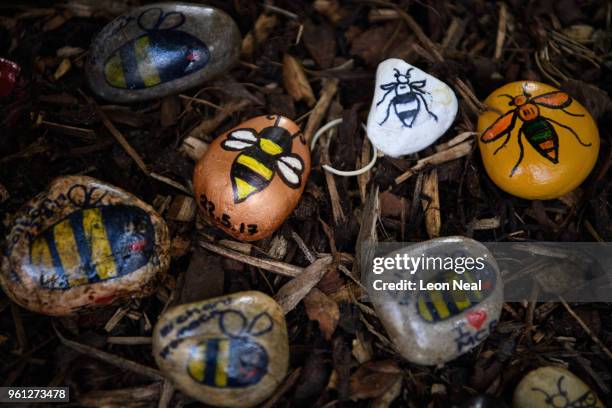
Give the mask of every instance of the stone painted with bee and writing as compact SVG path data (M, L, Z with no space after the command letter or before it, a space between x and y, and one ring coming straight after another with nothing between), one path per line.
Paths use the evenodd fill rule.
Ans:
M490 178L503 190L516 196L528 199L555 199L577 188L586 178L594 167L598 156L600 141L597 126L591 115L581 104L566 93L545 84L531 81L521 81L508 84L496 90L485 100L486 110L481 113L478 121L479 145L484 166Z
M247 291L178 306L164 313L156 324L153 334L153 354L160 369L181 391L209 405L229 407L248 407L258 404L271 395L283 380L288 370L289 359L287 330L283 310L273 299L261 292Z
M11 299L31 311L51 315L69 315L82 310L106 305L118 299L146 296L154 290L157 275L166 271L169 265L169 242L168 231L164 221L150 206L123 190L90 177L80 176L66 176L55 179L46 190L27 203L15 216L9 228L0 273L0 284Z
M239 58L241 43L241 34L231 17L219 9L204 5L168 2L143 6L118 17L106 26L93 41L85 73L91 88L95 93L107 100L123 103L139 101L175 94L198 85L228 70Z
M445 83L400 59L388 59L379 64L377 70L374 96L367 121L367 134L372 143L380 150L389 156L396 157L417 152L429 146L444 134L453 123L458 109L458 101L452 89Z
M522 379L515 390L513 400L513 408L604 408L603 404L598 398L596 394L579 378L569 371L564 368L553 366L541 367L530 372Z
M213 141L204 155L197 164L194 173L195 196L206 217L223 230L237 239L248 241L259 240L272 234L288 217L299 201L310 172L310 153L303 134L297 125L287 118L277 115L267 115L253 118L230 130Z
M395 347L402 356L413 363L424 365L438 365L452 360L474 348L484 341L496 326L503 306L503 284L497 263L489 250L477 241L464 237L445 237L419 243L393 251L378 259L400 259L400 264L388 265L382 272L373 264L371 272L367 276L368 293L378 315Z

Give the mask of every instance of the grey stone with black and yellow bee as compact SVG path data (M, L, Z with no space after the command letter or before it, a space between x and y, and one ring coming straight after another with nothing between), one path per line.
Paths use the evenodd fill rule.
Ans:
M248 407L258 404L271 395L286 375L288 368L288 340L285 319L281 307L269 296L257 291L247 291L178 306L164 313L156 324L153 334L153 354L160 369L181 391L207 404L226 407Z
M220 9L204 5L187 3L168 2L148 5L133 10L118 17L101 30L92 43L85 72L91 89L106 100L123 103L139 101L175 94L198 85L225 72L235 64L240 54L241 35L233 19Z
M456 236L435 239L415 244L384 256L393 258L397 255L432 260L431 266L412 271L404 269L386 271L380 275L370 273L368 287L373 288L373 279L379 279L388 283L407 281L414 282L414 289L369 291L375 310L395 347L402 356L413 363L424 365L438 365L452 360L469 351L484 341L497 324L503 305L503 284L497 263L488 249L477 241L464 237ZM452 271L437 265L437 259L447 260L472 257L474 266L458 272L458 266ZM433 289L423 289L429 284L433 285ZM446 283L450 289L442 288ZM460 287L455 287L455 281Z
M154 290L158 275L166 271L169 265L169 238L166 224L153 208L134 196L116 187L90 177L80 176L65 176L53 180L47 189L21 208L10 225L0 272L0 284L11 299L31 311L51 315L69 315L86 309L104 306L121 299L146 296Z
M603 404L594 391L589 388L583 381L571 372L564 368L555 366L548 366L535 369L528 373L520 382L515 390L513 400L513 408L604 408Z

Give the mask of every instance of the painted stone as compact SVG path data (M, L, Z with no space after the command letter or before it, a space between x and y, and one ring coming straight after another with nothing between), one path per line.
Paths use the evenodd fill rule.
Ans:
M454 121L458 107L458 101L452 89L445 83L400 59L388 59L379 64L377 69L375 91L367 122L367 134L372 143L380 150L389 156L396 157L417 152L429 146L445 133Z
M197 4L168 2L143 6L120 16L103 28L92 43L85 72L91 89L102 98L115 102L126 103L162 97L171 94L175 94L198 85L228 70L237 60L240 54L241 34L231 17L217 8Z
M573 190L583 182L595 165L599 151L599 133L595 121L586 109L566 93L545 84L531 81L520 81L507 84L493 92L484 102L489 108L480 114L478 122L479 145L484 166L490 178L503 190L516 196L528 199L552 199L557 198Z
M149 295L154 290L157 275L166 271L170 260L168 231L164 221L150 206L123 190L90 177L80 176L66 176L55 179L46 190L27 203L16 215L9 229L0 272L0 282L5 292L13 301L32 311L49 315L69 315L82 310L106 305L116 300Z
M522 379L515 390L513 400L513 408L566 408L579 407L604 408L603 403L599 400L597 396L586 384L576 376L567 370L563 368L552 366L541 367L530 372Z
M287 329L282 309L272 298L260 292L247 291L175 307L162 315L153 332L153 354L160 369L180 390L206 404L227 407L248 407L258 404L271 395L286 375L289 361Z
M503 305L503 284L497 263L488 249L478 242L464 237L445 237L418 243L386 255L385 258L409 259L420 264L405 263L400 269L396 266L379 275L373 271L368 276L369 294L375 309L397 351L405 358L414 363L424 365L437 365L450 361L471 350L485 340L497 324ZM382 288L385 283L401 286ZM460 265L461 259L473 259Z
M196 199L205 216L217 226L235 238L246 241L258 240L269 236L285 221L299 201L310 172L310 152L300 128L293 121L279 115L267 115L253 118L230 130L214 140L196 166L194 172L194 186Z
M21 70L20 66L14 62L0 57L0 97L4 97L9 96L12 92L16 84L18 76Z

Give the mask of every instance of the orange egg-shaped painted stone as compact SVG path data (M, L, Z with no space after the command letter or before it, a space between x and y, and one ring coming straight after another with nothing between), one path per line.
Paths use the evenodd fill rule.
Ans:
M490 178L503 190L516 196L528 199L552 199L557 198L573 190L583 182L592 170L598 157L600 142L597 126L593 118L581 104L566 93L546 84L530 81L518 81L506 85L493 92L485 101L487 108L479 117L478 124L480 151L485 168Z
M289 119L279 115L268 115L253 118L230 130L213 141L196 166L194 173L194 186L196 199L205 216L221 229L239 240L250 241L262 239L272 234L286 219L298 203L310 172L310 152L303 134L297 124Z

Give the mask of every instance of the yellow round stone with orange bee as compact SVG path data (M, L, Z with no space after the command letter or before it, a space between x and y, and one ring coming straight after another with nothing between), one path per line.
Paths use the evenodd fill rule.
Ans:
M490 178L503 190L516 196L528 199L552 199L557 198L573 190L583 182L592 170L598 157L600 141L596 122L586 109L578 102L566 93L546 84L532 81L519 81L507 84L493 92L485 101L487 109L480 114L478 121L479 145L484 166Z

